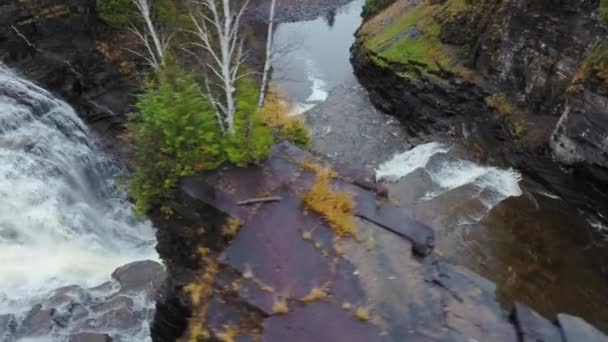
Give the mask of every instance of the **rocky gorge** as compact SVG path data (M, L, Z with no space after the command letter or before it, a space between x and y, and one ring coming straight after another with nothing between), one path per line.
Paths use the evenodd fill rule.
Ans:
M8 331L14 336L43 336L71 324L83 332L70 335L72 341L121 341L121 337L86 331L120 329L135 317L149 321L154 310L133 313L134 298L125 295L137 289L157 300L150 338L155 341L196 340L243 341L352 341L605 341L603 333L571 314L543 314L556 319L545 319L523 304L505 307L497 295L496 285L441 256L434 246L439 234L411 217L407 200L400 204L393 194L400 191L396 186L376 183L372 168L394 153L432 139L464 141L462 155L487 163L516 167L548 191L600 215L605 203L604 91L600 63L584 64L605 33L597 1L564 2L484 1L398 1L363 24L352 52L354 69L363 87L348 84L333 89L327 100L306 114L320 152L333 160L284 144L277 145L267 162L245 169L226 168L181 179L174 199L167 204L175 214L169 219L156 210L151 217L156 228L157 248L165 267L149 261L118 268L102 289L116 291L93 303L82 287L60 288L55 296L33 308L22 321L0 315L0 333ZM0 54L2 61L72 104L83 120L93 127L103 145L120 159L128 156L129 145L119 138L140 80L134 58L121 49L130 42L96 17L94 0L69 1L39 1L0 4ZM303 207L301 195L311 187L320 166L336 169L332 187L355 193L360 239L340 238L326 222ZM346 2L291 3L280 11L280 22L303 21L337 9ZM281 197L281 202L243 206L238 202L261 195ZM395 57L405 43L424 42L423 51ZM401 126L383 116L370 116L369 99L379 110L400 118ZM351 115L347 123L331 114ZM81 315L83 306L96 320ZM424 14L418 22L407 16ZM599 270L605 259L598 253Z
M374 104L383 111L397 116L415 136L437 132L459 136L472 145L482 145L479 158L490 159L526 170L544 184L554 183L548 180L562 172L551 172L566 165L573 179L585 179L584 192L595 199L590 207L596 208L605 202L605 132L602 128L605 120L605 83L602 78L606 26L598 1L563 2L513 1L484 1L473 3L462 1L419 2L415 1L395 1L391 6L365 22L359 32L352 59L358 76L366 87ZM556 193L563 192L556 186Z

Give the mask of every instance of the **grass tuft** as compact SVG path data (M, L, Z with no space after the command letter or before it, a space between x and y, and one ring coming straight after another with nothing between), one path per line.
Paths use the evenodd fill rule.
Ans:
M325 288L319 287L315 287L311 289L311 290L308 294L300 299L302 301L308 303L314 302L326 299L328 296L328 294Z
M304 195L303 200L307 208L308 208L320 215L326 220L333 229L337 236L341 237L350 236L357 237L357 232L354 217L355 207L353 198L350 193L337 191L333 189L330 183L331 179L335 177L335 173L332 169L323 168L317 170L315 182L309 191Z

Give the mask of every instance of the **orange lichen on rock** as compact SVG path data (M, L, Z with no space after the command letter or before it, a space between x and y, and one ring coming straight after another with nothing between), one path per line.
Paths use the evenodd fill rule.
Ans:
M194 281L184 287L184 291L188 296L192 303L194 308L192 315L188 323L188 341L194 342L200 339L206 339L210 337L209 332L206 327L207 302L213 293L213 284L215 276L218 271L218 264L213 257L211 257L209 249L203 247L199 249L202 259L204 267L204 272L197 277Z
M321 287L315 287L311 289L311 290L307 295L299 299L302 301L308 303L326 299L328 296L328 294L325 288Z
M335 176L335 171L325 168L316 169L316 179L310 190L304 194L303 199L306 207L320 215L329 223L338 237L352 236L356 237L357 233L354 216L355 206L353 198L350 193L338 191L332 188L331 181Z
M369 321L371 317L370 310L368 307L360 307L356 309L355 313L355 317L360 320L363 321Z
M284 298L276 298L272 308L273 313L279 315L284 315L290 312L286 301Z
M226 222L222 228L222 235L224 236L231 237L235 237L238 233L239 230L241 226L241 222L238 218L230 217L229 217Z

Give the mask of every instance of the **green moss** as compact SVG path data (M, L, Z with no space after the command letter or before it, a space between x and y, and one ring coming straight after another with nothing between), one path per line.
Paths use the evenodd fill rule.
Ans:
M390 62L404 63L413 62L426 66L426 70L436 70L440 68L450 69L455 63L453 56L443 44L440 37L441 27L438 14L442 13L442 17L454 15L463 11L469 6L464 0L450 0L443 4L432 5L428 0L402 14L391 24L375 36L365 43L365 47L375 52L380 56ZM414 34L403 37L408 30L417 30L421 34Z

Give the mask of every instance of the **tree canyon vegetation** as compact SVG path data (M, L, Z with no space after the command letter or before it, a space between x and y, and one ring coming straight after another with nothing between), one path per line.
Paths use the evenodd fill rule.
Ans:
M248 8L249 1L222 0L186 1L175 3L165 0L131 0L127 1L97 0L103 17L120 28L128 27L144 48L134 52L150 69L146 74L142 93L138 98L135 111L130 117L129 136L134 145L133 172L131 192L142 215L154 205L159 205L174 188L179 177L202 171L216 168L226 162L243 167L261 161L267 156L273 145L273 130L275 138L291 140L304 146L309 146L308 133L299 119L289 117L289 107L280 104L283 100L277 90L271 97L272 103L265 102L269 92L268 82L272 58L272 35L276 0L272 4L268 17L267 45L263 70L260 74L247 65L248 55L246 36L242 27L243 16Z

